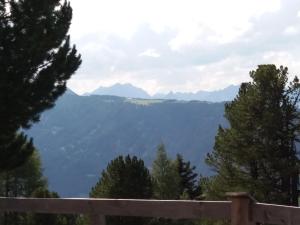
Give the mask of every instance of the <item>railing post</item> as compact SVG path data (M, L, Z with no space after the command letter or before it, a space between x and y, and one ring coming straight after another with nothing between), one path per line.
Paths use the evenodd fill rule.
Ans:
M90 224L91 225L105 225L106 221L105 223L105 217L104 215L96 214L89 214Z
M251 209L252 211L251 205L254 200L252 199L248 193L242 192L232 192L227 194L228 199L231 201L231 225L251 225L256 224L252 221L251 214Z

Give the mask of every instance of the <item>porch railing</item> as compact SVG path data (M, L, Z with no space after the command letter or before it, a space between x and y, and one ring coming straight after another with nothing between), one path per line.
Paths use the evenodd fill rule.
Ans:
M252 225L258 223L265 224L292 225L300 225L300 208L288 206L268 204L255 202L247 193L228 193L228 201L200 201L178 200L152 200L130 199L95 199L87 198L83 199L75 198L45 199L37 198L0 198L0 212L16 212L62 214L85 214L89 215L93 225L105 225L105 216L126 216L149 217L158 217L176 219L225 219L230 220L232 225Z

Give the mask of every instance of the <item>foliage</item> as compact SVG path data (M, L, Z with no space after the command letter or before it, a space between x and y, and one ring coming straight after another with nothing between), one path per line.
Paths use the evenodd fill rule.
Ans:
M220 126L215 140L215 144L213 152L207 156L207 163L218 173L211 182L217 190L221 190L220 197L227 191L246 191L251 193L257 200L267 202L296 205L298 202L298 195L297 186L299 182L298 172L299 170L299 162L295 142L298 141L299 123L300 116L297 107L300 92L299 81L297 77L288 85L288 69L282 67L278 68L274 65L261 65L254 71L250 72L251 82L242 84L240 88L239 93L233 101L225 105L225 116L230 124L230 128L224 128Z
M39 120L40 113L53 106L55 101L66 90L66 82L77 69L81 62L80 55L78 55L75 47L70 47L70 37L67 35L72 17L72 10L69 3L66 1L62 3L58 0L26 0L22 1L14 0L0 0L0 101L0 123L0 170L9 170L14 168L21 164L31 155L34 150L32 140L28 140L20 129L26 129Z
M58 194L54 192L50 192L47 188L47 180L43 177L40 158L36 149L30 157L23 165L13 170L8 171L0 173L0 196L11 197L21 197L52 198L59 198ZM38 225L42 224L47 225L74 225L77 221L77 216L69 215L52 215L42 214L14 213L7 213L0 216L0 224L7 225Z
M131 157L128 154L126 157L120 156L110 162L106 170L102 172L101 178L97 184L92 189L90 196L93 197L99 197L122 198L130 198L134 199L143 198L150 198L152 194L152 190L151 179L150 174L148 170L145 166L143 161L135 156Z
M157 149L156 159L153 161L152 172L153 183L154 197L158 199L179 199L180 193L180 177L176 167L176 165L173 161L168 158L165 148L163 144L160 144Z
M13 170L0 173L0 196L9 197L29 197L36 189L41 188L45 188L47 184L46 179L42 176L42 172L40 159L38 154L36 150L35 150L28 160L21 166ZM5 214L0 218L1 224L6 225L15 225L13 224L25 225L30 224L26 214L14 213L8 213L10 214Z
M143 160L139 159L135 156L131 157L128 154L126 157L120 156L111 161L108 165L106 170L102 172L102 175L99 181L92 189L90 193L90 197L120 198L135 199L149 199L152 195L152 188L151 177L149 171L145 166ZM129 217L107 217L107 225L122 225L131 224L129 225L142 224L147 223L148 219Z
M190 161L184 161L182 156L179 154L177 154L175 162L180 178L180 182L179 184L181 199L194 199L200 195L201 193L200 186L197 181L197 179L196 179L198 175L195 171L196 167L191 165Z
M225 196L225 192L230 190L232 189L228 189L224 190L224 188L218 176L216 175L208 177L201 177L199 182L203 192L202 198L204 199L211 200L224 200Z
M30 196L36 189L41 187L45 188L47 185L46 179L43 177L40 158L37 151L35 150L28 160L21 166L13 170L6 172L2 172L0 175L0 195L7 197L26 197Z
M174 161L169 159L168 158L165 148L163 144L158 146L157 153L157 157L153 164L153 174L152 174L154 182L154 196L155 198L164 199L195 199L200 193L200 187L197 183L197 173L194 172L196 166L191 166L190 161L184 161L182 156L178 153ZM160 218L152 219L150 225L194 225L196 221L192 220L181 219L179 220L175 220Z

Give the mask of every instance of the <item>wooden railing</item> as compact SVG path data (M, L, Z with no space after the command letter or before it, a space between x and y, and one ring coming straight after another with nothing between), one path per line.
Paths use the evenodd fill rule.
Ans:
M300 225L300 208L287 206L266 204L255 202L247 193L228 193L229 201L196 201L174 200L144 200L122 199L49 199L25 198L0 198L0 212L22 212L41 213L64 214L85 214L89 215L93 225L105 225L105 215L110 216L127 216L150 217L157 217L177 219L225 219L230 220L232 225L250 225L258 223L261 224L296 225Z

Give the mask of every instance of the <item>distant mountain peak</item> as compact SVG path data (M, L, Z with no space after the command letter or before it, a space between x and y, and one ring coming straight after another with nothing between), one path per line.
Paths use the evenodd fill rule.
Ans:
M132 98L151 98L149 94L147 92L140 88L136 87L129 83L121 84L122 83L117 83L109 87L103 87L101 86L95 90L88 94L93 95L110 95L123 97Z
M77 94L69 88L67 88L67 91L66 89L65 94L70 95L76 95L77 97Z
M239 85L230 85L222 89L217 90L213 91L206 91L200 90L196 92L183 92L171 91L166 94L159 93L154 95L155 96L150 96L146 91L141 88L135 86L130 83L117 83L113 85L108 87L103 87L101 86L95 90L84 95L109 95L130 98L153 99L172 99L189 101L194 100L204 101L217 102L229 101L233 100L238 93Z
M236 95L238 94L239 86L240 85L229 85L229 86L222 89L217 90L213 91L206 91L200 90L194 93L192 92L176 92L170 91L169 93L165 94L157 94L153 96L155 97L165 99L172 99L189 101L194 100L205 101L214 102L218 102L229 101L233 100Z

